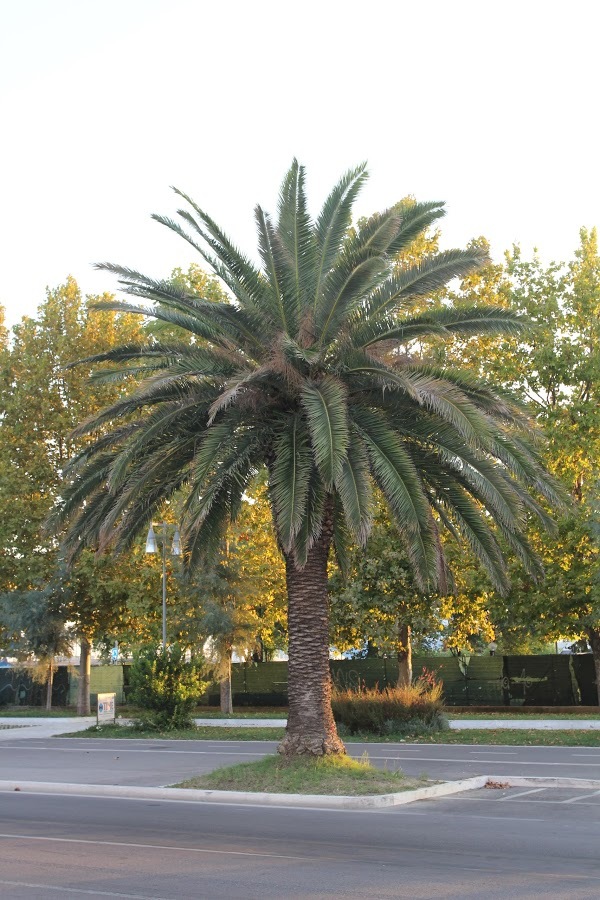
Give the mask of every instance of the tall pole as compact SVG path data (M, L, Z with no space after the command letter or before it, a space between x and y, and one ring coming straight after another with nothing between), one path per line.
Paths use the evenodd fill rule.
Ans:
M162 610L162 642L163 650L166 650L167 640L167 621L166 598L166 522L162 522L162 527Z

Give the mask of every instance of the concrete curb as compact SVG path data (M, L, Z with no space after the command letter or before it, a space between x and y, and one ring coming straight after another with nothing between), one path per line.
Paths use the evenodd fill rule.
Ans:
M600 779L589 779L573 777L517 776L488 776L487 780L499 782L508 783L510 787L531 787L564 788L600 790Z
M137 799L167 800L180 802L246 804L266 806L282 806L339 809L375 809L403 805L420 800L434 798L483 787L489 776L478 776L402 792L358 797L346 796L219 791L161 787L163 788L111 785L92 785L49 782L12 781L0 780L0 792L20 791L24 793L63 794L87 796Z

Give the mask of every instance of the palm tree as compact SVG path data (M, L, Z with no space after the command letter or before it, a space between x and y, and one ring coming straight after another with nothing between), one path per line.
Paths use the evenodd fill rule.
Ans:
M522 323L503 308L473 306L432 308L425 301L452 278L463 276L485 263L482 250L447 250L413 265L397 266L394 260L445 211L441 202L398 204L351 228L352 205L366 177L364 165L346 173L333 189L314 222L307 211L304 169L294 161L281 186L276 220L256 207L260 267L239 251L209 215L178 190L187 205L176 219L153 217L192 245L223 283L232 299L212 302L169 281L154 280L134 270L105 262L98 267L117 274L122 291L151 303L116 301L99 304L104 309L136 313L188 332L193 340L131 344L85 360L117 364L98 378L145 377L131 393L78 427L76 437L93 436L71 466L57 520L70 522L65 547L72 560L84 546L127 550L166 501L183 494L182 537L188 569L202 567L219 552L228 523L237 515L248 481L266 466L272 512L286 569L289 610L289 720L280 751L291 755L345 752L331 714L330 696L327 570L331 547L343 569L350 541L364 545L371 527L374 485L380 490L403 539L420 587L444 589L448 576L439 535L442 527L459 533L488 570L497 589L507 588L506 568L499 538L535 573L539 569L523 535L524 518L529 511L549 522L534 493L555 504L558 496L529 441L531 427L526 413L509 395L472 376L423 362L409 351L415 339L518 331Z

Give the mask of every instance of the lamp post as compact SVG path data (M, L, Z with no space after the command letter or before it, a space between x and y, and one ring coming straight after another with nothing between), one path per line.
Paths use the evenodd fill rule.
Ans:
M146 553L158 553L157 540L161 541L162 563L162 641L163 649L166 649L167 639L166 585L166 553L167 531L168 527L174 528L174 534L171 549L171 555L176 556L181 556L181 547L179 531L177 525L170 525L163 521L160 526L160 535L157 539L153 524L151 524L148 532L146 543Z

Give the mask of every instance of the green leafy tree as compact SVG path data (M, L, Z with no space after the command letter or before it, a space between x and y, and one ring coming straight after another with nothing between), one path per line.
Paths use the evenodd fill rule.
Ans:
M395 529L382 509L376 518L366 548L354 547L350 553L347 577L343 579L339 571L335 572L330 580L332 643L342 652L368 644L376 647L378 652L396 658L398 662L398 686L402 687L412 684L412 643L439 629L439 598L419 590L408 557Z
M35 662L39 665L46 682L46 709L50 710L52 706L52 694L56 657L70 652L73 640L72 630L67 624L64 597L65 589L63 580L59 576L47 584L37 589L4 593L0 595L0 619L6 632L12 635L11 653L20 658Z
M508 394L477 378L398 353L392 362L382 359L393 345L433 334L440 336L521 330L521 322L510 312L486 305L421 309L426 298L454 278L467 275L486 260L480 249L443 251L412 267L397 269L393 260L444 213L442 203L416 203L409 209L391 206L349 233L353 203L365 177L364 166L348 173L336 184L315 221L308 216L303 169L295 161L282 183L276 221L257 206L256 213L261 269L239 252L214 221L187 196L178 222L158 215L157 220L195 246L232 294L228 302L209 302L194 292L114 264L100 266L118 275L121 288L136 300L101 304L103 309L140 314L188 330L194 340L126 346L87 358L85 365L110 361L123 365L123 378L146 365L152 373L136 390L77 428L74 437L96 436L71 467L58 519L70 522L66 548L72 561L85 545L129 549L160 505L183 489L187 493L181 523L187 565L194 571L218 551L230 520L236 518L248 483L266 465L270 500L286 571L289 650L289 719L280 752L290 754L344 753L331 712L327 568L331 545L344 569L350 542L366 543L373 517L372 481L379 487L403 539L417 583L424 590L444 587L446 569L439 532L446 524L462 534L502 590L507 588L505 562L493 525L533 572L539 568L520 527L525 508L547 518L527 488L541 492L551 504L560 499L527 439L528 418Z
M64 285L49 291L35 318L25 317L13 330L12 341L0 355L0 504L4 512L0 524L0 588L26 590L53 577L56 566L60 534L43 534L43 525L60 489L65 466L82 445L69 437L75 425L90 414L116 399L125 387L121 384L89 385L90 367L69 369L68 364L85 352L93 353L101 348L141 337L139 319L103 311L91 312L74 279L69 277Z
M451 349L455 361L477 373L485 362L494 378L523 397L546 432L548 441L544 454L548 467L562 480L575 503L559 521L555 535L539 529L533 521L528 525L531 540L544 564L546 577L543 583L535 582L515 559L512 564L511 592L505 597L499 596L482 574L463 569L467 592L475 599L485 595L490 617L496 630L500 646L508 650L540 647L543 643L567 636L587 639L594 653L600 701L600 598L597 591L600 568L600 546L596 531L600 449L600 264L596 230L582 229L575 257L569 264L555 263L545 266L537 256L526 261L517 247L507 255L505 266L470 276L451 299L466 302L495 297L514 313L527 316L535 326L525 340L519 337L487 338L485 347L474 341L456 342Z

